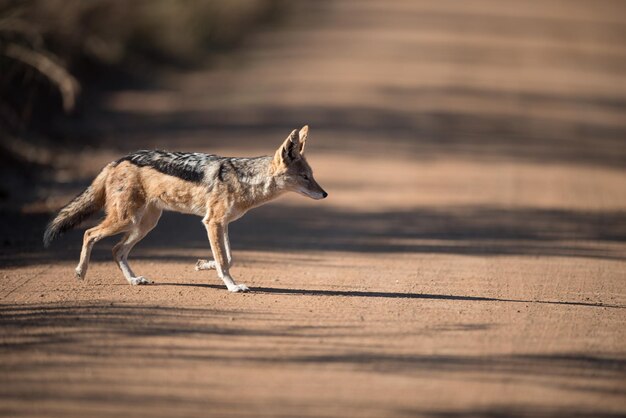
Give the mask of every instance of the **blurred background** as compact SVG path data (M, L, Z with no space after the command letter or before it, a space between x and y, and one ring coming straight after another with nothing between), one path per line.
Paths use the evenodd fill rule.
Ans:
M424 416L438 418L542 417L613 418L624 416L626 253L626 3L621 0L390 0L0 0L0 347L1 351L0 416L41 416L56 411L58 416L119 416L120 411L153 416L295 416ZM215 277L192 271L197 258L209 257L206 234L197 217L166 213L157 228L130 254L135 269L158 282L153 286L127 287L111 260L112 239L95 246L88 281L76 284L73 274L82 239L82 227L66 235L44 252L41 241L46 222L109 162L138 149L162 149L242 156L271 155L289 133L306 123L310 126L306 155L329 198L317 202L292 194L252 211L229 228L236 262L233 273L255 293L229 298Z
M74 153L89 148L101 148L123 144L115 135L124 132L118 123L108 132L103 132L100 125L95 126L94 114L101 121L125 112L115 111L106 101L114 92L128 89L136 91L162 91L167 88L166 76L176 73L178 77L186 70L215 67L223 56L229 56L253 34L264 26L275 25L283 14L284 6L277 0L195 1L144 1L130 2L114 0L80 1L4 1L0 2L1 62L2 76L0 84L3 170L18 175L28 175L33 167L55 172L63 166L56 153L67 151ZM31 199L18 184L3 176L2 197L17 200ZM148 106L162 105L163 99L144 100ZM142 110L136 109L138 114L149 113ZM112 138L116 144L104 143Z
M321 182L334 196L324 208L329 227L357 211L368 226L355 224L343 231L319 235L322 245L339 247L358 238L403 238L402 249L416 249L415 238L497 238L549 236L623 238L624 172L626 165L626 33L624 4L620 1L505 2L499 1L292 1L270 0L199 1L38 0L10 1L0 2L0 120L2 136L0 202L8 220L29 217L33 232L5 239L6 247L32 246L49 215L82 189L107 162L135 149L158 148L238 155L270 154L290 130L305 124L311 125L313 138L309 152ZM285 203L308 204L292 198ZM488 217L496 226L481 224Z
M483 1L438 3L405 1L387 3L339 1L286 2L278 0L192 1L25 1L4 1L0 4L2 156L4 169L32 164L50 168L63 168L55 152L105 147L133 148L150 145L179 148L261 140L275 133L277 142L290 127L308 122L325 138L331 129L336 136L322 145L345 151L348 142L360 138L373 146L399 148L423 160L439 154L491 158L624 166L626 150L624 143L624 7L621 1L603 1L591 8L586 1L516 3ZM20 198L10 180L3 175L2 198Z

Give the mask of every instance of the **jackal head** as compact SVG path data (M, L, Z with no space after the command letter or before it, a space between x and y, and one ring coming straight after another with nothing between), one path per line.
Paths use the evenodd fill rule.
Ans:
M294 129L276 152L272 163L274 179L278 187L284 190L296 192L316 200L326 198L328 195L314 179L312 170L305 158L304 151L308 134L308 126L304 126L300 131Z

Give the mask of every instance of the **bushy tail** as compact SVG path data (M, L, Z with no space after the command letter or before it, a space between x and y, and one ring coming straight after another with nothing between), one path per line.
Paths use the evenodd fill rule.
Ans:
M108 166L106 166L95 179L90 186L75 198L71 202L61 209L57 216L49 223L45 231L43 239L44 247L48 247L52 241L67 231L77 226L89 217L97 212L104 206L105 200L105 182L108 175Z

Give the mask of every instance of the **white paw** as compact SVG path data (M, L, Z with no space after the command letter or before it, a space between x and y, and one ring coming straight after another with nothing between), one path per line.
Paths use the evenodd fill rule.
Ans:
M146 285L152 283L154 283L142 276L137 276L139 277L134 277L128 280L130 285L134 285L132 286L139 285Z
M206 270L216 269L216 265L215 261L211 260L209 260L199 259L196 264L195 266L195 270L197 271Z
M244 292L248 292L251 290L244 284L241 284L237 285L233 285L229 287L228 288L229 291L233 293Z

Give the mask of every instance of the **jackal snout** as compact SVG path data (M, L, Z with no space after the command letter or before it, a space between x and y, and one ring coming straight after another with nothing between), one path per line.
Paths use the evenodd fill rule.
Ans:
M307 177L303 179L307 184L303 189L299 190L299 192L315 200L325 199L329 195L315 180L311 175L311 177Z

